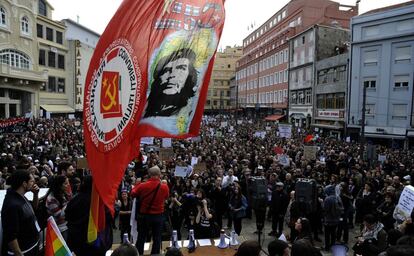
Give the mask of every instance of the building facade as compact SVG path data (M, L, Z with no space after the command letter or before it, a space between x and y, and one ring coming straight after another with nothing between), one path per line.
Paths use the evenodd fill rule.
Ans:
M292 0L263 24L247 36L243 41L243 57L238 61L236 69L236 82L239 91L238 98L239 106L244 109L248 113L272 114L287 115L288 110L289 52L289 40L299 34L306 30L315 24L324 24L328 25L335 24L344 28L348 28L350 18L358 14L358 6L345 6L333 1L325 0Z
M66 27L64 23L52 20L52 15L53 7L49 5L47 1L43 0L38 0L38 11L36 17L36 35L39 47L38 54L38 61L39 67L47 72L48 79L46 84L40 88L39 100L40 102L40 116L47 117L55 115L66 115L74 112L73 96L74 92L74 87L68 83L69 79L70 61L68 57L69 53L68 43L65 37Z
M0 4L0 119L22 116L30 112L37 116L40 104L39 97L40 88L47 84L47 74L42 67L39 66L38 61L39 45L36 34L36 18L38 11L38 5L36 1L19 1L19 3L12 1L1 1Z
M401 146L414 136L413 121L413 84L414 62L414 4L410 2L405 4L398 5L375 11L353 18L351 23L352 29L351 66L347 119L349 135L355 138L365 130L364 134L367 139L376 142L392 143ZM365 113L361 110L365 108Z
M345 105L346 100L349 54L347 48L343 49L344 53L318 61L315 67L316 71L315 74L314 99L313 126L318 129L323 134L334 136L339 138L343 137L346 125L345 118ZM341 53L339 48L337 53Z
M314 25L314 26L290 39L290 65L289 72L290 76L289 81L289 112L290 122L297 127L304 127L309 128L313 121L315 101L314 98L315 93L314 89L316 80L315 77L316 63L321 60L337 55L345 50L350 41L350 35L349 30L338 27L331 27L323 25Z
M99 34L70 19L61 20L65 25L67 29L66 32L66 38L68 42L69 51L69 55L68 57L70 65L68 80L68 84L72 85L74 89L73 105L77 115L81 115L83 110L83 102L85 83L87 73L90 61L91 60L95 49L100 37Z
M230 82L231 78L235 76L235 65L237 60L241 57L242 53L242 47L230 47L228 45L225 49L216 53L213 69L208 91L208 95L207 100L205 106L205 111L208 113L224 111L229 111L232 107L230 103Z

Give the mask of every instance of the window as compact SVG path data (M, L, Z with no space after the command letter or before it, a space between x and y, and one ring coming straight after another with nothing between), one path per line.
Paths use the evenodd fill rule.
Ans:
M46 27L46 39L50 41L53 41L53 29L52 29L48 27Z
M287 68L284 72L284 82L288 82L288 70Z
M24 15L21 19L21 32L25 34L29 34L29 21L27 17L25 16Z
M297 104L297 93L296 92L292 92L291 95L291 103L293 104Z
M362 28L362 32L364 37L371 37L379 35L380 31L380 26L376 25L375 26L371 26L365 27Z
M337 97L337 101L336 108L339 109L344 109L345 107L345 93L340 93L336 95Z
M65 56L60 54L58 54L58 68L61 69L65 69Z
M302 44L305 44L305 36L302 36Z
M368 116L374 116L375 114L375 104L366 104L365 107L365 114Z
M38 12L40 15L47 16L47 9L46 2L43 0L39 0L38 5Z
M318 96L317 94L317 108L321 109L325 109L326 107L325 102L325 98L323 94L319 94Z
M8 65L12 67L23 69L30 69L31 67L31 62L29 57L25 54L15 50L11 49L7 49L0 51L0 63L2 63Z
M312 102L312 94L311 90L306 90L306 104L311 104Z
M298 104L305 104L305 92L303 91L299 91L298 94Z
M393 104L393 106L392 119L396 119L405 120L407 119L407 104Z
M42 49L40 49L39 52L39 65L45 66L46 64L46 51Z
M332 94L327 94L326 97L326 108L329 109L334 109L335 103L334 95Z
M378 51L376 50L372 50L370 51L365 51L364 54L364 65L367 66L376 66L378 62Z
M399 75L394 77L394 87L397 88L408 88L409 84L409 76L407 75Z
M56 92L61 93L65 93L65 78L58 78L57 89L59 90Z
M47 92L56 92L56 77L50 76L49 75L48 82Z
M37 37L42 38L43 38L43 26L41 24L37 24Z
M54 52L50 51L48 53L48 66L51 67L56 67L56 54Z
M327 71L325 70L321 70L323 71L319 71L318 74L318 84L323 84L327 83Z
M284 52L284 62L288 62L288 49L285 49Z
M6 11L4 7L0 7L0 26L7 26L6 15Z
M370 88L374 88L375 90L376 86L376 80L365 80L364 83L365 88L370 89Z
M282 18L285 18L287 14L286 10L285 9L282 13Z
M9 104L9 117L16 117L20 114L17 113L17 104Z
M402 47L397 47L395 50L395 63L398 64L405 64L410 63L411 59L411 46L404 46Z
M56 31L56 42L60 44L63 44L63 36L62 32L58 31Z
M337 73L336 80L339 81L346 81L346 66L341 66L336 69Z

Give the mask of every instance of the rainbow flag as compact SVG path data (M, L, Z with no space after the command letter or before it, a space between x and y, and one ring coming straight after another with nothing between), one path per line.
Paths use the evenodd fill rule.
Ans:
M61 234L53 217L49 217L48 220L47 226L46 237L45 256L72 256L72 254L67 245Z
M97 191L94 182L93 185L91 196L91 203L90 207L89 216L88 230L87 239L88 243L92 243L96 241L98 237L98 233L102 231L105 227L105 208L104 204Z

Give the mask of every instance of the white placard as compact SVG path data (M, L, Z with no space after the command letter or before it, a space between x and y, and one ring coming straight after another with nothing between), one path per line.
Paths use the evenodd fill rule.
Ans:
M51 117L51 113L47 111L46 112L46 119L50 119Z
M291 138L292 130L291 132L292 127L291 125L279 124L278 128L279 132L279 137L284 138Z
M346 142L349 143L351 142L351 138L349 137L350 136L346 137Z
M148 157L149 156L143 155L143 164L146 164Z
M225 120L224 122L221 122L221 126L219 127L223 128L227 127L227 123L228 124Z
M243 124L243 121L241 120L237 120L237 124L239 125Z
M199 246L203 247L204 246L211 246L212 244L210 239L199 239L197 240L199 245Z
M70 114L69 113L68 118L72 120L75 119L75 115L74 114Z
M141 144L152 145L154 144L154 137L142 137L141 140Z
M266 128L266 131L271 131L271 127L270 126L266 126L265 130Z
M387 158L386 155L378 155L378 161L382 163L384 163L384 160L385 162Z
M189 167L183 166L176 166L175 169L174 175L177 177L185 177L187 176L188 168Z
M164 148L168 148L172 146L172 139L170 138L163 138L162 141L162 147Z
M398 220L403 221L410 217L412 211L414 207L414 187L410 185L407 186L406 185L401 195L398 203L394 211L393 215L394 219Z
M193 166L196 165L198 162L198 157L192 157L191 160L191 166L195 167Z
M286 155L280 155L279 158L279 163L284 166L285 166L285 167L290 165L290 161L288 156Z

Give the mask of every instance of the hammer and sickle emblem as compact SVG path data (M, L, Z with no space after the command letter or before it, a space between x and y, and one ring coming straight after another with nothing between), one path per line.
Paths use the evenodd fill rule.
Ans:
M109 104L108 105L104 105L104 103L102 106L105 111L107 111L113 107L115 105L117 105L116 97L117 89L115 85L116 85L117 76L116 75L113 79L112 83L108 83L108 79L104 79L103 83L103 87L106 88L105 95L106 98L107 96L110 100ZM111 91L111 87L112 89L112 94Z

